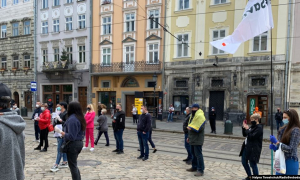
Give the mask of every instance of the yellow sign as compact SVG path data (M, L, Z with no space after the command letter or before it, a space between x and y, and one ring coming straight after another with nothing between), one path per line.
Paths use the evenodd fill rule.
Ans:
M143 104L143 98L135 98L135 106L137 109L137 114L139 115L143 114L141 112L141 108Z

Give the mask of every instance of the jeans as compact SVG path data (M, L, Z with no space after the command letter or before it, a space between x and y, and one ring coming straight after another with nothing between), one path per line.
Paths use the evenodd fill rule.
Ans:
M88 147L89 141L89 137L91 140L91 147L94 148L94 133L93 135L94 128L86 128L86 133L85 131L86 136L86 140L85 147Z
M81 180L81 177L80 172L77 165L77 160L78 156L80 153L83 147L83 142L81 141L71 141L68 145L68 150L66 154L67 154L68 164L71 172L72 178L72 180Z
M140 156L143 157L148 158L149 156L149 148L148 144L149 132L145 133L147 134L142 134L144 133L139 131L137 133L139 142L140 152L141 153Z
M67 161L67 157L66 153L61 153L60 150L62 144L64 140L63 139L63 138L58 137L57 140L57 155L56 164L59 165L61 160L61 158L63 158L63 162L66 162Z
M285 175L298 175L299 164L298 161L292 160L294 159L286 159L286 174L284 174ZM276 175L283 175L283 174L281 174L276 172Z
M114 131L114 135L116 140L116 147L118 150L123 151L124 148L123 145L124 147L123 142L123 133L124 129L120 129L116 131Z
M246 149L244 149L242 155L242 160L241 158L242 164L246 172L248 177L252 176L251 175L251 171L249 166L248 161L250 162L250 165L252 169L253 173L253 175L259 175L257 164L255 161L251 161L246 158Z
M276 120L277 127L277 131L280 130L278 129L284 125L282 121L280 121Z
M152 140L152 130L150 130L149 133L148 140L151 145L152 148L155 148L155 145Z
M96 139L95 144L97 144L102 134L104 133L106 140L106 144L109 145L109 139L107 131L103 132L104 131L98 131L98 135Z
M49 130L48 132L48 127L40 131L40 142L39 146L42 147L43 145L43 141L45 141L45 144L44 149L47 149L49 147L48 142L48 136Z
M169 122L173 122L173 113L169 113L168 118L168 122L171 121Z
M189 143L187 143L188 133L185 133L185 139L184 137L185 147L187 151L188 155L187 159L189 160L193 160L192 159L191 147Z
M205 169L203 156L202 151L202 145L191 145L192 161L192 167L193 169L197 169L198 172L203 173L204 173L204 169Z
M48 108L50 112L51 115L53 111L52 108Z
M38 125L38 123L36 120L34 124L35 136L36 140L39 140L40 129Z

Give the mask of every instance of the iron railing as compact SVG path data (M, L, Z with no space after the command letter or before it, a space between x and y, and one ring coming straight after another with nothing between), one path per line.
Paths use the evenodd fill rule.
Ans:
M71 63L63 61L56 61L54 62L45 62L45 64L43 66L43 71L59 71L72 70L76 70L76 65L77 63L75 62Z
M92 72L95 73L99 73L108 72L106 73L113 72L143 72L160 71L161 69L161 62L159 61L152 63L154 62L144 61L134 61L132 62L127 63L125 62L118 62L112 63L106 64L108 63L94 64L92 66Z

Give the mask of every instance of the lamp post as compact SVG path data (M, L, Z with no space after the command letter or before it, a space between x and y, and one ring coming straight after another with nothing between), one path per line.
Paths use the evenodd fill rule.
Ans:
M155 110L156 112L155 99L155 91L157 80L157 78L156 71L153 76L154 86L154 88L153 101L154 99L153 104L154 108L153 111L152 124L152 128L156 128L156 117Z

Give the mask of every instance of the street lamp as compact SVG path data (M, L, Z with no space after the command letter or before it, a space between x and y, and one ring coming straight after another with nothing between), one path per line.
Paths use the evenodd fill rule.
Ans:
M154 108L153 111L152 124L152 128L156 128L156 117L155 110L156 112L155 99L155 91L157 80L158 76L157 78L156 71L153 76L154 86L154 92L153 97L154 99L153 104Z

